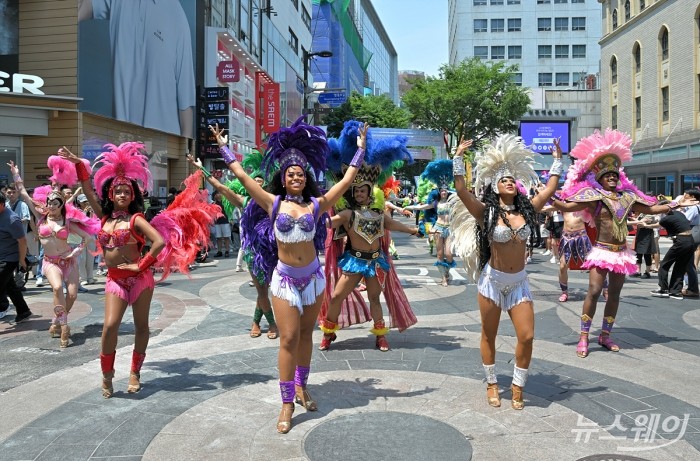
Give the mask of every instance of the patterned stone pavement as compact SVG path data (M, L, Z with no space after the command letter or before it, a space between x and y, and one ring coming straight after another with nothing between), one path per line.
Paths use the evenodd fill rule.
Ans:
M128 311L121 329L117 356L114 398L105 401L100 394L99 345L105 296L100 284L90 286L90 293L81 295L70 317L73 333L71 346L64 350L47 334L51 305L50 290L28 284L27 298L36 316L16 327L10 324L11 315L0 321L0 403L3 419L0 429L0 460L313 460L337 459L543 460L613 459L700 460L700 409L697 403L700 312L698 301L650 298L655 280L629 279L625 287L615 335L623 350L613 354L593 344L589 358L576 358L578 318L587 283L586 273L571 272L572 297L565 303L558 302L556 266L538 254L527 268L535 297L536 337L524 411L513 411L509 405L515 335L509 319L504 313L499 331L497 365L504 400L500 409L487 406L479 350L480 328L475 286L466 283L461 270L451 286L443 288L423 241L395 236L402 256L397 270L420 322L404 333L390 333L391 352L377 352L366 324L341 331L330 352L314 351L309 389L319 404L319 412L307 412L297 405L290 434L280 435L274 430L280 406L276 362L278 340L248 337L255 294L246 273L233 272L234 259L212 260L194 269L191 280L177 274L157 288L151 311L151 340L142 374L144 388L135 396L126 393L134 326ZM602 310L600 303L593 330L600 325Z

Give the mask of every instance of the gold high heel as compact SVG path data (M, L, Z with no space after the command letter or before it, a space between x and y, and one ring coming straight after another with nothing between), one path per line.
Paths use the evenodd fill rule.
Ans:
M294 410L294 403L290 404L283 404L283 406L279 416L276 428L279 433L285 434L290 431L292 425L291 421Z
M487 400L489 405L493 407L501 407L501 402L498 385L496 382L491 384L487 384Z
M60 325L58 324L53 324L53 322L50 326L48 331L51 337L52 338L56 338L60 337L61 334L60 329Z
M114 372L110 372L108 373L103 373L102 388L102 394L105 399L110 398L113 394L113 389L112 380L114 376Z
M128 393L137 393L141 388L140 377L140 373L135 372L131 372L130 375L129 382L127 390Z
M302 388L298 386L295 386L296 393L295 398L295 403L300 405L304 407L308 411L317 411L318 407L316 402L312 399L306 388Z
M64 348L68 347L69 343L70 331L70 327L66 325L65 325L61 327L60 342L60 348Z
M515 410L521 410L524 408L524 404L522 388L516 385L511 385L512 397L512 408Z

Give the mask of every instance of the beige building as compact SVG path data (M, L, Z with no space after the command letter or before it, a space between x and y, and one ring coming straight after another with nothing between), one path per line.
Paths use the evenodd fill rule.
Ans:
M689 188L700 186L700 0L599 0L603 7L603 36L601 40L601 93L602 127L610 126L630 134L633 140L634 160L625 167L627 175L643 190L674 196Z
M177 133L167 132L101 115L96 111L86 110L82 105L89 101L79 95L79 22L78 1L33 0L17 2L17 10L9 13L0 25L10 33L0 36L0 183L12 181L6 164L11 160L17 163L28 188L45 183L51 174L46 165L47 157L55 153L59 147L66 146L75 153L93 159L107 142L142 141L146 146L150 160L150 168L154 178L154 195L164 196L168 186L178 186L187 174L188 164L184 158L191 140ZM112 96L105 83L112 79L106 71L83 76L85 82L91 83L110 105Z

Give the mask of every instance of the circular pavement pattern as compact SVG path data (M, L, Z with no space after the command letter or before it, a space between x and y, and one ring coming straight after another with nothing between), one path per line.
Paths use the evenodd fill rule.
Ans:
M317 426L309 432L304 441L303 445L306 456L312 461L321 461L340 458L347 461L364 461L374 459L386 459L389 454L392 459L400 459L405 461L435 459L443 461L469 461L472 457L472 447L464 435L452 426L425 416L395 412L366 412L358 414L347 415L328 421Z

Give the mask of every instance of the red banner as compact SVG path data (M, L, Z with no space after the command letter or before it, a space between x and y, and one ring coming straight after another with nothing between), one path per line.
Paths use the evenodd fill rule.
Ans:
M232 82L236 82L240 81L240 64L234 57L229 61L221 61L217 66L216 75L219 82L225 83Z
M264 121L262 121L262 125L266 133L270 134L278 130L280 125L280 88L278 83L266 83L263 87L264 100L263 109Z

